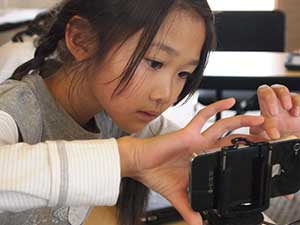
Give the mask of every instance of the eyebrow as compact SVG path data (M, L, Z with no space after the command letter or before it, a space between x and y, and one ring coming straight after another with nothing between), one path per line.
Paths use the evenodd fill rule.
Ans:
M161 50L165 52L170 55L174 56L178 56L179 54L179 52L175 49L170 46L163 43L154 43L150 46L153 47L158 47L160 51ZM188 65L197 66L199 64L199 60L193 60L186 64Z

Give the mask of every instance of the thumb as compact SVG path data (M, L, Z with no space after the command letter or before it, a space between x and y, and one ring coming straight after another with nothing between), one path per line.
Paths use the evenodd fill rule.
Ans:
M203 221L201 216L200 213L198 213L192 210L192 209L189 205L187 193L183 192L182 193L172 196L169 200L180 214L188 225L203 225Z

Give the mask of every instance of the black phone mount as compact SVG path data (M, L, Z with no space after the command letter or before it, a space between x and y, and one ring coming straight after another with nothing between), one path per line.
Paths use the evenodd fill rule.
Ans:
M269 155L271 151L271 145L266 142L255 143L250 141L245 138L236 138L231 140L233 145L227 148L231 150L239 148L240 144L248 146L255 146L257 150L258 155L259 156L253 159L254 170L253 173L258 175L255 178L255 186L253 186L254 200L251 204L246 204L232 203L229 198L227 190L231 188L231 184L228 182L231 175L231 169L226 167L224 164L224 159L221 165L220 179L221 181L219 193L218 209L214 211L208 211L207 215L210 225L261 225L265 219L261 213L269 207L270 191L270 179L272 171L271 161ZM226 156L226 147L221 153L223 160Z
M219 173L219 179L218 192L217 196L218 200L215 209L208 210L201 213L204 218L209 222L209 225L260 225L264 223L263 211L269 208L270 198L295 193L300 189L300 140L298 139L273 143L263 142L254 143L244 138L236 138L232 140L233 146L223 148L220 154L221 156L221 164ZM232 172L230 168L225 166L227 150L239 149L240 144L253 147L256 157L253 158L253 168L254 180L252 188L252 196L251 203L246 203L234 202L228 194L232 186L230 177ZM277 164L279 165L279 171L272 178L272 173L273 165Z

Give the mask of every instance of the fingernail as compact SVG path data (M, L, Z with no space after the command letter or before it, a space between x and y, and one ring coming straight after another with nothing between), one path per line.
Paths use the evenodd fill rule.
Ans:
M280 138L280 134L278 130L275 128L271 128L269 132L272 139L279 139Z
M265 84L264 84L260 86L259 85L258 89L267 88L269 88L269 86Z

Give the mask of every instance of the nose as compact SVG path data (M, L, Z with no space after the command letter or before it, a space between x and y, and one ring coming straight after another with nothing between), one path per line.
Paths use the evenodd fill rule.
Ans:
M173 89L173 82L171 78L166 76L165 77L161 77L161 79L158 79L157 82L154 83L151 89L150 96L150 100L161 104L168 103L171 101Z

